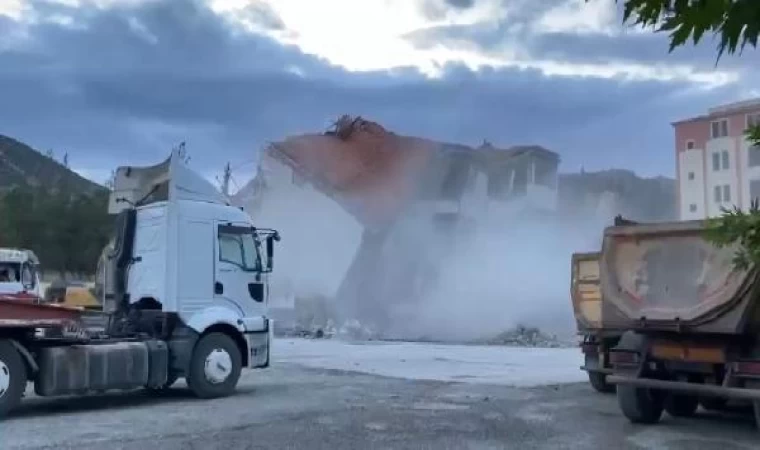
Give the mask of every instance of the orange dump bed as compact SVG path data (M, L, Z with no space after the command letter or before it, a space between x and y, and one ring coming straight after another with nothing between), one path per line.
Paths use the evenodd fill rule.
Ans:
M737 271L732 264L735 247L718 248L704 239L704 221L687 221L666 223L608 227L605 231L602 251L599 263L601 293L605 306L602 313L603 327L613 327L627 322L643 328L722 333L744 333L755 327L751 318L756 308L757 271Z

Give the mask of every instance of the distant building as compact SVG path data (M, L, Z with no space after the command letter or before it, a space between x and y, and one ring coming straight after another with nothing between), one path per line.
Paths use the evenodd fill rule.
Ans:
M746 210L753 199L760 198L760 148L751 146L745 135L746 128L760 124L760 98L722 106L710 109L707 114L673 123L675 135L678 195L678 205L681 221L719 216L722 209L736 206Z

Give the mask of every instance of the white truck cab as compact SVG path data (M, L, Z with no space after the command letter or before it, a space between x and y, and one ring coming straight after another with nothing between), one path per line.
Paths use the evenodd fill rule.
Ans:
M170 379L185 375L192 389L195 364L201 364L206 383L222 383L230 376L239 377L238 365L250 368L261 368L269 366L269 350L273 335L272 322L268 315L268 274L273 269L273 241L279 241L279 234L275 230L257 228L247 213L235 206L208 181L189 169L176 153L163 163L149 167L121 167L117 169L108 211L117 215L117 231L106 258L102 291L107 299L112 297L116 316L121 316L122 329L112 328L110 334L152 331L159 321L170 349L174 367ZM201 362L194 358L193 353L210 335L212 348ZM221 335L238 348L239 356L220 344Z
M0 248L0 296L11 299L42 298L42 291L39 274L39 260L32 250L9 248Z
M20 403L28 382L33 382L37 396L58 396L141 388L163 391L181 377L198 398L217 398L234 393L243 368L263 368L269 366L273 327L268 315L268 273L272 272L274 245L280 235L274 230L258 228L244 211L234 206L207 181L190 170L175 151L164 163L150 167L120 167L117 171L108 211L116 215L113 239L103 251L99 265L99 282L109 314L17 301L0 295L0 418ZM2 287L12 292L31 289L37 261L27 252L6 250L2 253L5 263L21 273ZM104 326L88 327L90 317L105 318Z

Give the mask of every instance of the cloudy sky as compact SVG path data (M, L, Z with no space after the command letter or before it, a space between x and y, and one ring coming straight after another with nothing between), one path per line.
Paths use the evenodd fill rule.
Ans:
M709 39L698 47L667 52L667 37L621 25L620 6L611 0L425 0L0 0L0 131L42 150L67 151L72 167L101 182L115 165L155 163L175 144L185 140L195 168L212 177L230 160L240 184L249 177L256 152L267 142L290 134L325 129L340 113L361 114L398 132L475 145L485 139L500 145L539 143L561 154L564 171L627 168L645 175L673 175L674 167L672 121L701 113L710 106L760 95L760 78L750 72L760 70L760 52L748 49L741 57L724 57L716 68L714 43Z

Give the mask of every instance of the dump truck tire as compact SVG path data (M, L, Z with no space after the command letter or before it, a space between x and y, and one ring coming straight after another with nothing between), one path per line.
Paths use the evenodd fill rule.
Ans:
M615 385L611 384L606 381L607 376L603 373L599 372L589 371L588 374L589 381L591 385L597 392L604 393L611 393L615 391Z
M653 424L658 422L662 415L664 407L664 400L662 394L656 391L650 389L631 386L619 385L617 388L617 399L622 412L632 423L647 424Z
M4 417L19 404L26 388L27 380L27 369L22 357L11 342L7 340L0 340L0 418Z
M201 338L196 345L191 358L189 372L186 380L190 389L196 397L205 399L225 397L234 393L242 370L242 356L236 344L232 338L222 333L209 333Z
M665 400L664 407L665 411L670 415L674 417L692 417L696 412L699 405L699 398L694 395L687 395L670 393Z

